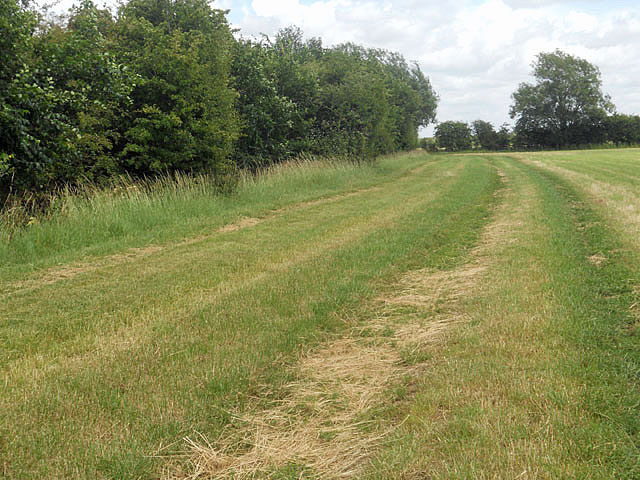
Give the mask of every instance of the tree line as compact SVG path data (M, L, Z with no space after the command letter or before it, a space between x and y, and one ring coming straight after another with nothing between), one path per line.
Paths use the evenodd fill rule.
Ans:
M449 151L457 151L475 148L486 150L503 150L516 149L521 150L554 149L594 145L611 144L616 146L640 144L640 116L617 113L609 96L602 93L601 75L598 67L581 58L557 50L549 53L540 53L534 62L532 74L536 83L521 83L512 96L510 115L516 122L512 130L506 123L497 132L491 123L479 120L470 125L464 122L449 121L438 124L435 131L435 142L423 142L424 147L430 149L442 148Z
M301 31L293 27L282 30L273 38L250 39L234 38L224 11L212 8L207 0L128 0L113 13L86 0L74 6L64 19L48 19L22 0L0 0L0 197L14 193L48 191L60 185L85 181L104 181L119 175L146 176L175 171L207 172L223 183L241 168L258 169L304 153L365 159L389 152L414 148L418 145L418 129L434 121L438 99L430 82L417 65L408 63L400 54L348 44L327 48L316 38L305 40Z

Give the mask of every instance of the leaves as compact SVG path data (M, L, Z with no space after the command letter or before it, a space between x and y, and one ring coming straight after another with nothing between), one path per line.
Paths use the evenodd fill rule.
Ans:
M416 148L418 127L434 121L437 98L428 80L416 66L409 66L401 55L382 50L368 49L352 44L345 44L332 48L323 48L320 39L303 40L301 31L293 27L280 31L273 40L266 37L260 42L240 39L235 50L233 71L236 87L239 91L237 107L243 118L244 124L237 151L237 161L242 165L259 166L279 161L309 151L317 154L344 156L361 159L396 150Z
M260 41L234 39L223 11L213 9L206 0L131 0L121 4L115 16L85 0L70 9L67 19L46 23L16 0L0 0L0 26L8 32L0 38L0 97L0 196L16 191L44 191L86 179L98 181L123 173L140 176L169 171L209 172L226 179L236 167L258 168L306 153L365 159L384 153L418 146L417 129L434 120L438 97L417 65L409 65L400 54L347 44L325 49L319 39L304 40L302 32L294 26L282 30L272 39L265 37Z
M448 151L457 151L470 149L472 146L471 130L467 124L463 122L449 121L438 124L435 130L435 137L438 145Z
M609 97L601 92L600 69L586 61L557 50L552 53L542 53L537 56L533 72L536 84L522 83L512 96L513 102L510 111L511 118L517 118L515 132L520 138L520 142L529 146L562 146L592 143L594 132L592 127L600 123L613 108Z

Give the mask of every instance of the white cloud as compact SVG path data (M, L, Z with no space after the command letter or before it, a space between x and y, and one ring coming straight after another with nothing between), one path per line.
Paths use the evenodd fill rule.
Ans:
M531 64L538 53L558 48L587 59L601 68L605 91L611 94L620 111L640 114L640 79L640 73L635 54L640 47L640 15L632 10L599 0L584 1L450 0L434 1L402 0L253 0L248 13L235 22L244 35L273 34L280 28L293 24L301 27L307 36L320 36L327 45L350 41L365 45L400 51L407 59L418 61L440 95L441 99L438 116L439 120L456 119L469 121L482 117L498 125L507 120L510 96L520 82L529 80Z
M577 11L570 11L565 18L565 30L569 33L580 33L597 34L601 26L598 20L595 16L585 13Z
M349 41L368 46L400 51L408 60L417 60L441 97L438 113L439 120L455 119L469 121L481 118L498 125L508 120L510 96L520 82L528 81L532 62L538 53L558 48L591 61L601 68L604 92L610 93L620 112L640 114L640 64L635 57L640 45L640 13L637 9L637 0L591 0L573 1L551 0L215 0L213 7L232 10L229 17L233 25L244 35L275 34L279 28L297 24L308 36L321 37L326 46ZM70 6L74 0L61 0L59 7L62 11ZM113 3L117 0L97 0L98 4Z

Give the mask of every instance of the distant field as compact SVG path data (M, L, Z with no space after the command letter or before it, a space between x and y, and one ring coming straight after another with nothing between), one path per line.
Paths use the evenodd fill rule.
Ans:
M167 186L156 194L103 195L92 200L71 200L59 216L3 240L0 250L0 472L7 478L279 478L532 478L640 478L640 150L433 156L417 153L383 159L374 167L310 163L284 168L242 184L236 194L216 197L206 185Z

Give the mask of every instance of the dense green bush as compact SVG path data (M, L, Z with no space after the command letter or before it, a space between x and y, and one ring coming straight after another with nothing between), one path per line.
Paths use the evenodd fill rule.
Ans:
M606 139L617 145L635 145L640 144L640 116L634 115L615 114L606 118L606 119L603 123L603 127L605 131Z
M302 32L294 27L279 32L274 39L265 38L261 41L239 40L235 51L233 73L239 94L237 108L244 122L236 153L237 162L241 165L269 164L306 152L324 155L336 155L362 159L396 150L415 148L418 142L417 134L419 126L425 126L435 118L437 98L428 80L417 66L409 67L400 55L381 50L365 49L351 43L324 49L319 39L303 40Z
M21 190L37 187L47 183L55 164L70 153L69 139L74 135L72 127L56 112L58 104L62 101L56 94L52 80L45 77L44 82L38 80L40 72L35 69L32 59L34 55L34 35L38 22L37 15L15 0L0 0L0 194L6 195L13 190Z
M511 133L508 124L503 124L497 132L491 123L481 120L476 120L471 125L473 133L473 140L476 148L492 151L505 150L509 150L511 143Z
M446 121L437 125L435 131L435 137L438 146L448 151L458 151L471 149L472 145L472 133L468 124L464 122L454 121Z
M116 21L114 38L118 55L140 78L132 93L132 107L124 119L122 147L118 154L123 169L140 174L179 170L225 172L228 168L234 142L238 135L238 117L234 109L235 93L230 84L231 54L233 39L223 12L210 9L206 0L186 0L177 2L150 0L132 0L121 7Z
M97 8L91 0L81 0L63 20L44 22L38 13L20 0L0 0L0 196L43 192L87 179L100 183L121 174L144 177L166 172L207 172L224 179L240 168L260 168L306 153L364 159L392 151L417 147L418 128L434 121L437 99L430 83L417 66L410 66L401 55L347 44L325 49L319 39L304 40L301 30L291 27L280 31L273 39L265 37L260 41L233 38L224 11L213 9L206 0L131 0L120 5L116 13Z
M438 150L437 144L435 138L421 138L419 144L420 148L421 148L426 151L431 152L437 152Z
M38 55L37 69L41 72L46 72L46 78L40 78L42 84L47 78L51 81L60 103L57 111L73 127L75 134L69 140L74 154L64 158L52 181L72 182L79 177L102 178L121 172L116 156L122 136L120 130L123 118L132 106L131 92L140 79L130 68L121 64L109 50L108 27L112 23L108 11L97 9L90 0L85 0L78 6L71 9L68 24L64 27L60 25L50 26L46 33L37 38L36 48Z

